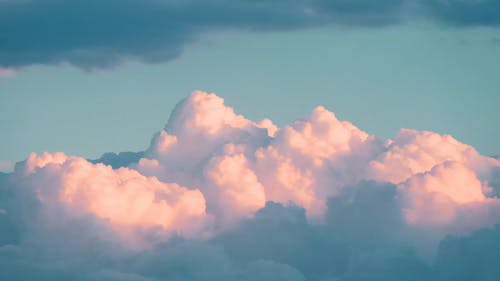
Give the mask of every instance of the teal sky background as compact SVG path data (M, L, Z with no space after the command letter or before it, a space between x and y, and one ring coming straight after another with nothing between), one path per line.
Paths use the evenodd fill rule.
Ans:
M48 66L35 66L23 69L13 77L0 77L0 161L7 171L10 163L22 160L32 151L63 151L68 154L94 158L105 152L134 151L145 149L154 133L162 128L175 104L192 91L197 89L217 93L237 112L255 120L268 117L281 126L301 117L306 117L316 105L323 105L335 113L341 119L350 121L363 130L383 138L391 138L401 128L410 128L451 134L459 140L472 145L482 153L488 155L500 155L499 138L500 104L500 35L496 29L480 28L458 29L437 27L424 24L414 24L372 29L331 27L276 32L230 32L208 33L199 41L188 46L179 58L156 64L129 62L109 70L85 71L68 65Z

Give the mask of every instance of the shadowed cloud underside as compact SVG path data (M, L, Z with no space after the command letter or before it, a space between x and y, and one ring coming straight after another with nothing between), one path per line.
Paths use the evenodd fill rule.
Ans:
M495 0L420 0L416 1L404 0L328 0L256 1L238 0L234 1L196 0L183 1L171 0L103 0L39 0L35 1L3 0L0 4L0 68L16 68L37 64L55 64L67 62L86 69L108 68L130 58L147 62L158 62L170 60L179 56L187 45L197 40L199 36L209 31L234 30L292 30L334 24L351 27L376 27L420 21L429 21L452 27L488 26L497 28L500 24L500 2ZM12 75L12 70L0 69L0 75Z

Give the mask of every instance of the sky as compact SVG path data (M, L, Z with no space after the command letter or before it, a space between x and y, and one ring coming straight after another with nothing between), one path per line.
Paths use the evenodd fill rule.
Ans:
M496 106L500 101L500 82L496 75L500 70L500 33L495 26L474 26L456 27L420 20L381 26L366 25L356 26L328 24L324 26L282 30L208 30L183 47L182 52L173 58L145 61L138 58L123 59L111 66L94 65L90 66L62 61L42 63L36 61L12 63L4 58L3 68L12 71L0 78L0 106L2 141L0 148L0 161L11 164L26 158L31 151L65 151L88 158L95 158L107 151L139 151L146 147L149 137L167 120L169 112L179 100L195 90L213 92L223 97L241 113L254 119L268 117L281 125L306 115L313 107L321 104L373 134L388 138L393 137L399 128L425 129L451 134L488 155L496 155L500 153L496 140L500 135L496 125L500 117Z
M500 96L500 2L496 0L288 0L265 1L187 0L0 0L0 255L0 280L162 281L233 280L306 281L489 281L500 279L500 154L498 129Z

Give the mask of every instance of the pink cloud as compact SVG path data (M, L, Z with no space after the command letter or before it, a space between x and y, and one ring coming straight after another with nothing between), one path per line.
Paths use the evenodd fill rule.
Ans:
M119 234L136 229L160 228L165 234L177 232L189 236L197 233L206 218L205 207L205 199L199 190L186 188L174 183L164 183L153 177L146 177L134 170L127 168L113 169L109 166L101 164L93 164L82 158L76 157L69 157L62 153L45 153L39 156L32 153L24 164L16 168L15 176L22 182L27 178L23 187L34 194L45 210L64 210L63 214L72 217L79 217L90 215L98 219L108 222Z
M12 161L4 160L0 160L0 171L7 172L11 172L14 167L14 163Z
M236 226L243 220L251 219L269 201L305 208L306 218L322 224L328 211L328 199L344 200L341 204L351 204L346 196L355 185L372 180L389 183L397 188L395 216L401 216L405 224L420 230L434 233L436 242L447 234L473 230L500 222L499 199L489 197L494 187L487 182L495 182L495 172L500 166L500 160L480 155L473 147L462 143L450 136L431 132L402 129L394 139L383 141L361 130L349 122L340 120L334 114L323 107L318 107L308 116L280 129L268 119L256 122L247 119L224 104L224 100L216 95L198 91L193 93L176 106L165 128L155 135L142 159L128 167L114 170L110 167L60 153L31 154L15 173L18 180L46 209L55 209L76 217L90 215L119 233L132 233L155 229L164 234L154 237L167 237L173 233L183 236L200 238L214 235ZM126 241L141 241L144 235L127 234ZM388 202L373 201L382 205Z
M7 78L12 77L16 75L16 71L12 70L14 69L4 68L0 68L0 78L3 77Z
M387 141L386 151L380 154L373 160L369 163L369 177L378 180L399 183L406 180L413 175L429 171L435 166L448 161L454 161L463 164L479 173L492 166L497 165L498 161L492 158L480 155L474 148L468 145L461 143L449 135L440 135L436 133L427 131L418 131L406 129L401 129L395 139Z

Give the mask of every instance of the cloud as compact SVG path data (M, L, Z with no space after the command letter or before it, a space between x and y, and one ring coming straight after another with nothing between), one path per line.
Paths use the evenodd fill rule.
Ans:
M479 230L467 236L463 237L450 236L444 239L440 245L435 268L438 280L469 280L473 279L478 281L495 280L500 276L500 271L496 265L500 260L500 253L496 250L500 245L500 224L493 227Z
M423 18L454 26L491 26L498 27L500 23L497 16L500 8L498 1L488 0L481 1L465 0L444 1L440 0L420 0L415 2L406 0L385 0L381 1L361 0L335 0L249 1L245 0L229 1L211 0L207 1L193 0L186 1L168 0L123 1L115 0L98 1L60 0L5 0L0 3L0 66L8 69L37 64L57 64L66 62L85 69L104 68L111 67L125 60L133 59L148 62L161 62L170 60L179 56L187 45L198 39L201 34L211 31L226 30L286 30L334 24L353 26L380 26L402 23Z
M6 68L1 68L0 66L0 78L7 78L15 76L16 72L12 69Z
M0 160L0 172L8 172L12 171L13 167L14 167L14 163L10 161L6 160Z
M14 67L32 64L50 64L68 62L84 68L109 67L124 59L134 58L149 62L164 61L178 57L185 45L195 40L198 35L204 31L224 28L257 29L287 29L310 24L313 20L303 11L305 3L301 1L277 1L273 3L246 1L196 1L154 0L138 1L128 0L124 1L114 0L101 1L97 0L83 1L74 0L70 1L58 0L24 1L7 0L0 3L0 65Z
M428 171L433 167L446 161L454 161L462 163L480 175L487 173L493 167L497 166L498 160L480 155L474 148L468 145L461 143L449 135L440 135L436 133L427 131L418 131L406 129L401 129L395 138L386 142L386 151L378 155L376 159L372 160L369 165L369 175L373 179L395 183L399 183L406 180L413 175Z
M312 2L319 13L327 17L330 22L359 26L381 26L400 23L405 20L404 9L407 2L406 0L387 0L381 1L359 0L350 1L342 0L316 0Z
M37 209L28 205L26 210L19 210L21 216L27 216L38 215L45 222L41 229L35 229L31 231L44 231L48 228L57 228L66 226L67 221L91 219L91 224L103 224L105 229L103 239L110 239L109 234L114 232L120 242L134 248L140 248L149 246L148 242L141 238L140 232L146 229L155 228L158 235L181 234L189 236L196 232L198 224L203 224L205 217L205 200L202 194L196 189L191 190L173 183L163 183L153 177L146 177L133 170L126 168L120 168L116 170L102 164L93 164L82 158L74 157L69 157L62 153L58 153L37 155L32 153L25 162L17 166L12 179L23 194L16 199L23 201L27 200L36 202Z
M498 27L500 24L500 20L498 16L500 13L500 2L495 0L482 0L478 1L470 0L424 0L423 4L429 16L449 25L462 26L487 26Z
M279 129L271 120L252 121L237 113L215 94L196 91L177 104L165 127L156 134L145 152L107 153L97 160L89 160L60 153L31 154L26 160L16 164L14 172L0 175L0 279L21 280L192 280L456 280L458 276L476 276L480 280L492 280L499 272L484 266L474 266L482 261L489 266L499 259L493 250L499 242L500 200L498 196L500 163L498 159L480 155L475 149L449 136L426 131L403 129L392 139L382 140L337 117L324 107L318 107L309 115Z
M483 193L483 187L473 172L462 165L455 162L445 162L445 163L437 165L428 172L416 175L412 177L407 181L399 185L400 190L405 200L408 200L405 212L406 219L409 224L416 225L433 225L436 227L442 227L456 221L461 208L476 203L480 204L486 200L486 196ZM461 221L460 224L467 224L468 222Z
M100 163L111 166L114 170L115 169L123 167L126 167L134 163L136 163L144 156L144 152L121 152L117 154L112 152L107 152L109 153L104 153L101 157L97 159L90 160L88 161L95 164Z

